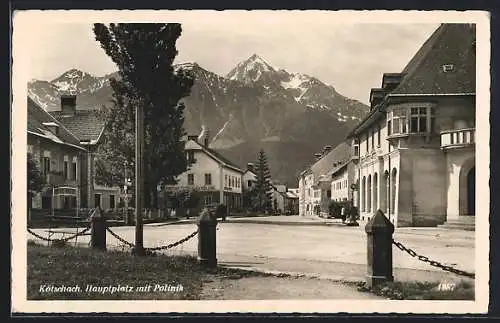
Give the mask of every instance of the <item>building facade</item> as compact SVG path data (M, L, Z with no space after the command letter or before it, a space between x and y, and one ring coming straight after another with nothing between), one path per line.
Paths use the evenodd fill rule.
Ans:
M244 171L239 168L224 157L219 153L208 147L208 137L198 141L197 136L189 136L185 146L186 155L189 165L188 170L181 174L177 178L177 187L183 187L192 188L200 192L202 198L202 202L206 205L217 203L222 203L226 205L231 209L238 209L242 207L243 177Z
M302 172L299 177L299 186L298 190L299 202L299 215L308 216L321 215L321 205L325 206L331 199L331 171L336 168L339 164L348 160L349 156L350 145L346 142L342 142L333 149L329 146L325 146L321 153L315 153L316 161L308 168Z
M370 96L371 111L348 136L356 166L355 177L359 190L356 195L356 203L359 207L361 220L369 220L377 209L381 209L396 226L436 226L448 220L475 215L475 147L474 143L475 125L475 27L470 24L442 24L423 45L401 73L387 73L383 75L381 88L372 89Z
M84 147L87 152L85 160L82 160L82 169L85 169L85 177L82 183L82 192L83 196L81 205L85 208L93 208L99 205L103 210L116 208L121 197L120 183L111 187L99 185L95 182L95 165L97 157L96 153L98 146L103 139L105 124L104 120L98 117L98 110L94 109L78 109L75 95L61 95L61 106L60 110L50 111L50 115L54 118L78 139L80 146Z
M86 196L86 183L87 174L84 167L87 156L87 150L79 144L79 140L47 112L28 97L27 102L28 113L27 136L27 153L31 156L44 179L45 184L41 192L34 194L29 202L29 208L50 210L55 209L74 209L81 205Z

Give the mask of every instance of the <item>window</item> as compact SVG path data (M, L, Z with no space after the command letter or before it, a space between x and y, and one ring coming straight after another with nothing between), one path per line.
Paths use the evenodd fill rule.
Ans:
M71 168L71 172L72 176L71 179L75 180L79 179L77 177L77 163L75 162L73 162Z
M194 174L190 173L192 174L188 174L188 185L194 185Z
M380 124L377 129L377 147L380 147L381 145L381 133Z
M95 203L95 207L101 207L101 194L96 194L94 195Z
M211 175L212 174L209 173L205 174L205 185L212 185Z
M415 133L426 132L427 130L427 108L411 108L410 127L410 132Z
M225 175L225 182L224 186L227 187L228 187L228 175Z
M395 134L422 133L433 132L435 127L435 122L432 109L425 107L415 107L417 108L403 109L396 109L388 113L387 129L388 136ZM427 124L429 117L430 125Z
M355 145L357 146L354 146L354 156L359 156L359 146Z
M442 68L443 72L452 72L454 69L454 65L452 64L444 64L446 65L442 65Z
M50 158L48 157L43 157L42 163L43 165L42 171L44 175L48 175L50 172Z
M66 161L64 161L63 168L63 175L65 180L68 179L68 162Z
M115 208L115 195L110 195L110 208L113 209Z
M195 162L194 155L194 151L188 151L187 154L187 160L189 164L191 164Z
M204 201L205 205L213 204L212 203L212 194L209 194L204 197Z
M375 134L373 130L371 132L371 147L373 151L374 148L374 138Z
M367 154L369 150L368 142L369 138L367 134L366 139L366 150Z
M331 190L327 190L326 194L327 196L327 198L331 198Z
M247 184L249 188L250 187L252 186L252 181L250 180L249 179Z

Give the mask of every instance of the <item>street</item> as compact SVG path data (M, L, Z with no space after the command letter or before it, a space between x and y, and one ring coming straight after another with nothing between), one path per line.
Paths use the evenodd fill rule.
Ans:
M256 267L272 270L283 270L294 272L324 273L334 275L338 272L363 271L366 265L366 235L363 225L357 227L310 225L287 225L244 223L219 223L217 234L217 256L219 263L243 267ZM397 228L393 238L419 254L446 265L452 266L465 271L474 272L475 255L474 240L474 232L448 230L436 228ZM166 245L178 241L197 229L196 224L184 224L160 225L144 225L144 244L146 248ZM393 268L415 269L442 273L441 269L433 267L415 258L393 246ZM168 254L187 254L196 255L198 238L194 237L180 246L164 251ZM128 241L134 243L135 227L112 227L113 232ZM107 244L110 249L123 244L108 233ZM89 236L78 237L78 243L88 243ZM42 229L33 230L44 237L47 233ZM33 239L29 232L28 238Z

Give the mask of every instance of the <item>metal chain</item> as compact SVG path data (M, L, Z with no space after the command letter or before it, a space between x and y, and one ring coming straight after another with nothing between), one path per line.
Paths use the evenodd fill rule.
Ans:
M151 248L145 248L146 250L151 251L166 250L177 246L189 240L198 234L198 230L197 230L192 233L184 238L176 242L172 243L168 245Z
M409 254L410 256L415 257L419 260L427 263L434 267L436 267L448 272L450 272L458 275L465 276L473 278L475 278L475 273L471 273L464 271L460 270L450 266L444 265L436 261L432 260L425 256L417 254L414 250L411 249L406 247L401 243L394 240L392 240L392 242L396 247L405 252Z
M132 248L135 248L135 245L129 242L122 238L111 230L110 227L106 227L106 229L111 235L124 244Z
M50 242L57 241L62 241L66 242L68 241L84 234L92 228L89 226L84 229L84 230L77 233L73 235L68 237L55 239L47 238L44 237L36 233L29 228L27 228L27 231L34 236L42 240ZM57 231L54 231L54 233L57 233Z
M192 233L184 238L179 240L179 241L172 243L171 244L157 247L149 248L144 248L144 250L151 251L166 250L177 246L189 240L198 234L198 230L197 230ZM114 232L108 227L106 229L111 235L124 244L130 247L131 248L135 248L134 244L127 241Z

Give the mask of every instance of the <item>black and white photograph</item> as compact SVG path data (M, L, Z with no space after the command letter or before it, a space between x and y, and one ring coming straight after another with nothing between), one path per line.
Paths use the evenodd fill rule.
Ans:
M489 299L489 185L490 37L489 14L478 11L311 11L252 10L248 11L116 10L30 10L14 12L12 44L12 312L36 313L99 312L215 313L240 312L277 313L486 313Z

